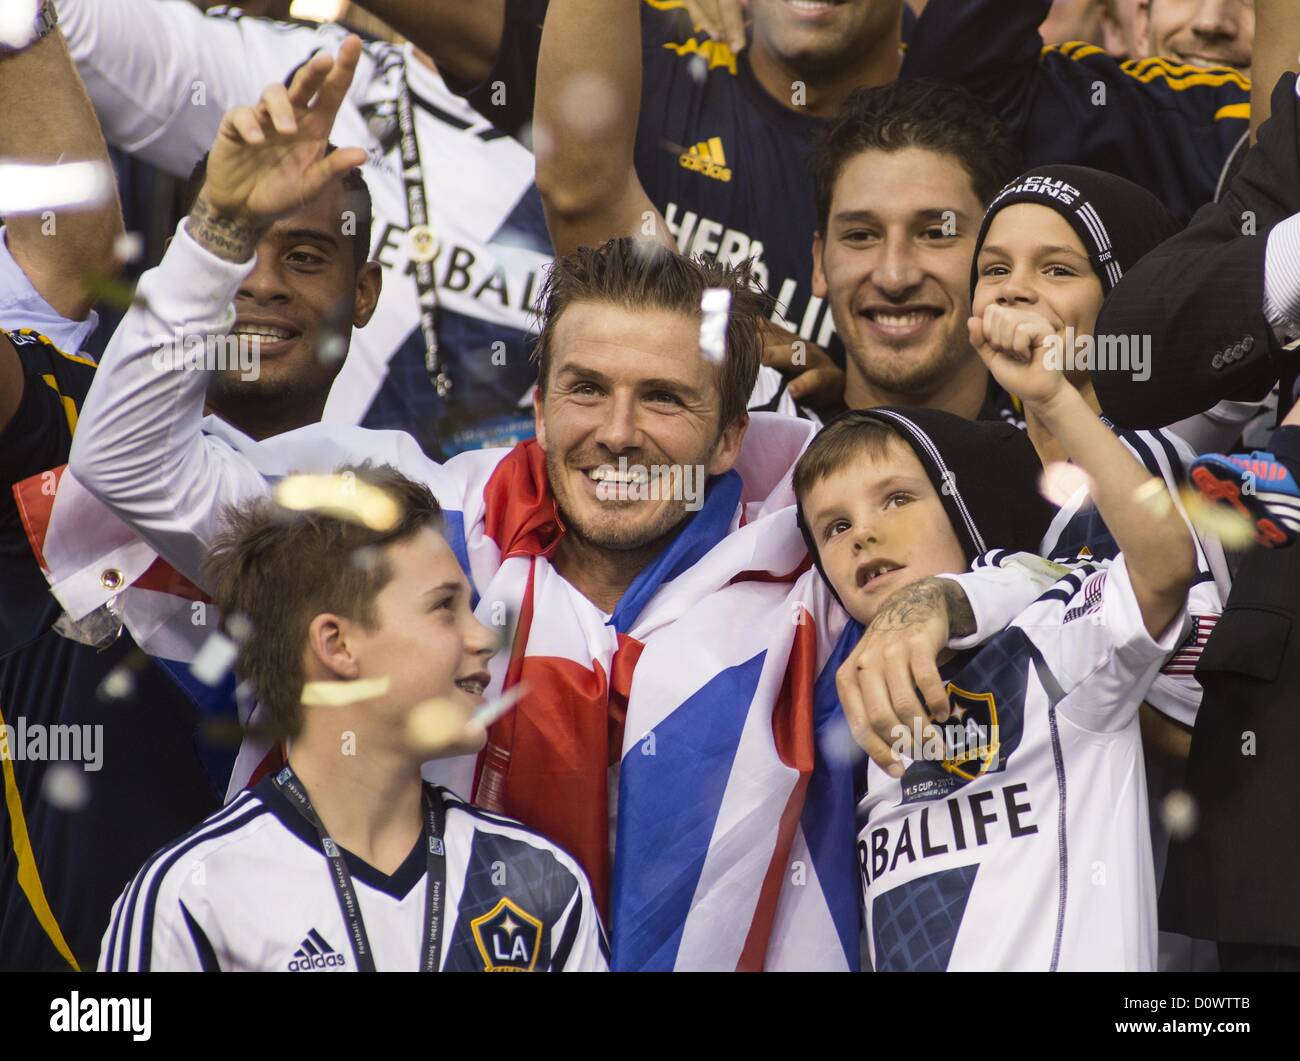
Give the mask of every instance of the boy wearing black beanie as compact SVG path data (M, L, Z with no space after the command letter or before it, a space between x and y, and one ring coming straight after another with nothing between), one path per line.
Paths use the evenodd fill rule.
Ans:
M978 351L999 383L1016 394L1094 481L1093 499L1124 553L1111 562L1078 565L979 649L939 655L950 708L934 713L943 730L897 735L894 750L908 758L899 764L890 749L875 748L858 784L858 853L871 961L876 970L1011 969L1153 969L1156 951L1156 897L1137 710L1147 687L1186 629L1184 602L1195 567L1191 536L1173 508L1158 516L1135 496L1150 477L1059 371L1044 368L1045 336L1014 330L979 336ZM979 552L997 564L1002 548L1032 548L1049 515L1033 503L1037 462L1024 436L991 437L998 425L977 425L934 412L877 408L837 420L813 441L794 472L801 522L820 570L853 620L865 626L931 576L956 575Z

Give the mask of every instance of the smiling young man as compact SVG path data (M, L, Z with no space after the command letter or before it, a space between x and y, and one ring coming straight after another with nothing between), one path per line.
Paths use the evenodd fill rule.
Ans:
M828 301L846 351L845 404L851 408L898 405L938 408L972 419L1017 419L1018 413L993 382L969 343L969 268L984 207L1015 172L1019 158L1007 130L992 112L963 90L939 84L899 81L885 87L859 90L848 99L822 137L812 160L818 227L812 246L814 291Z
M497 636L473 616L468 582L441 531L441 509L427 489L389 468L355 468L345 472L391 499L399 515L382 531L325 514L290 512L264 498L232 511L207 563L217 607L251 624L237 667L280 730L291 734L287 765L148 861L120 898L105 933L99 968L122 971L603 971L607 966L603 936L586 879L569 855L512 821L481 813L420 777L424 760L478 750L485 734L470 715L482 702ZM311 690L345 692L378 685L372 694L330 697Z

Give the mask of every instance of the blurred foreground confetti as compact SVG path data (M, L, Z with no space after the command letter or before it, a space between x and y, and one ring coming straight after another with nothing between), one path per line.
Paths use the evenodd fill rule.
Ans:
M390 676L379 678L350 681L309 681L304 684L301 696L301 703L310 706L340 707L376 698L385 694L391 686Z
M277 503L291 511L311 511L360 524L379 532L387 531L395 525L401 515L399 506L388 493L347 473L340 474L290 475L277 484L274 497Z
M1040 492L1049 502L1058 507L1062 507L1069 502L1081 488L1091 493L1091 479L1080 467L1067 461L1057 461L1048 464L1044 469L1040 482ZM1084 503L1091 503L1086 498Z
M1198 532L1217 538L1227 549L1244 550L1258 544L1254 522L1247 516L1224 505L1209 501L1191 487L1184 487L1180 492L1180 498L1191 522Z
M61 210L88 209L108 203L116 192L112 170L107 164L97 161L83 161L44 166L20 163L0 162L0 216L16 216Z

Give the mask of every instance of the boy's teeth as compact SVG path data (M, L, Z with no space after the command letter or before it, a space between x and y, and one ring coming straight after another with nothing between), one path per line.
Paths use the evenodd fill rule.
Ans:
M458 680L455 684L459 687L469 692L474 695L482 695L484 687L480 682L469 680Z

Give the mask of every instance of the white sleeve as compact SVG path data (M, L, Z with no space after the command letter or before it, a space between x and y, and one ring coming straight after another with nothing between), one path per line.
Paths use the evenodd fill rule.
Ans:
M1295 214L1276 225L1269 234L1266 250L1264 312L1280 341L1286 343L1300 335L1300 214Z
M199 949L207 941L193 914L188 911L181 899L179 887L165 880L162 884L157 903L152 905L132 901L132 888L143 888L144 879L153 867L152 859L129 885L114 905L101 945L98 972L204 972L215 960L209 944L207 965Z
M184 179L212 144L224 113L234 106L254 103L268 84L283 81L289 73L323 46L336 47L341 32L222 12L204 14L186 0L59 0L60 23L74 60L98 114L107 141L173 175ZM354 89L369 80L369 72L359 68Z
M68 463L77 480L186 576L197 582L208 542L215 536L223 507L268 492L267 484L253 463L223 442L201 432L208 373L178 365L177 346L189 350L190 340L226 334L234 321L233 297L255 262L236 264L220 260L188 237L183 221L160 265L140 278L136 299L109 344L84 402Z
M971 606L976 625L976 632L964 637L953 637L948 644L948 648L958 651L976 647L1000 632L1069 569L1029 553L1011 553L1004 550L994 550L975 558L970 572L937 576L956 582L963 590Z
M1156 640L1147 631L1122 552L1116 559L1095 565L1082 565L1037 600L1015 622L1037 649L1047 673L1039 672L1050 694L1062 701L1061 712L1087 731L1104 732L1120 729L1131 721L1162 664L1184 639L1189 622L1185 607Z
M7 246L4 227L0 227L0 329L15 331L22 328L30 328L50 339L58 349L65 353L74 354L81 352L85 342L98 326L98 316L92 310L84 321L75 321L64 317L47 302L12 256Z
M575 868L579 885L561 921L552 927L552 940L563 939L567 935L571 920L577 919L572 941L558 971L565 972L607 972L609 953L603 930L587 879L580 869Z

